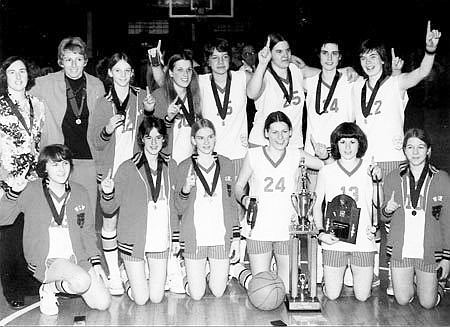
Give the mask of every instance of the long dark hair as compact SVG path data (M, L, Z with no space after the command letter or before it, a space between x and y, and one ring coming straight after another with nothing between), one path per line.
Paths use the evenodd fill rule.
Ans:
M107 69L108 71L113 69L112 68L121 60L122 60L126 62L130 65L131 69L134 70L132 62L128 55L122 52L117 52L112 55L108 60ZM109 86L109 87L113 87L114 83L113 78L107 74L106 79ZM134 73L132 73L130 80L130 86L134 81Z
M180 60L187 60L191 63L192 71L192 76L190 84L188 86L193 96L194 108L195 113L200 116L201 114L201 109L200 94L197 74L193 68L193 59L184 51L180 53L172 55L169 59L167 65L168 67L165 73L163 86L164 93L167 99L168 103L172 102L176 99L177 95L174 86L172 78L169 73L174 71L173 70L176 62Z
M288 41L285 37L278 33L270 33L268 36L270 40L269 47L270 50L272 50L275 45L280 42L284 41L288 42Z
M32 66L31 62L22 57L18 56L10 56L1 63L0 70L0 94L8 94L8 89L6 71L14 62L19 61L23 62L25 66L27 73L28 79L27 84L25 88L26 91L30 90L35 84L35 75L36 73Z

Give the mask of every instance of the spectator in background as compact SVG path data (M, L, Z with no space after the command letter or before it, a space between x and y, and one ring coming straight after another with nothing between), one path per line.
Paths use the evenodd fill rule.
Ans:
M242 65L238 70L243 70L250 74L253 74L256 68L257 60L257 55L253 45L249 44L245 44L242 49L241 55L242 59ZM253 122L256 111L254 100L247 97L247 103L246 107L247 115L247 125L249 134L253 126Z
M241 52L242 64L240 68L238 69L243 70L244 70L252 74L255 71L257 62L257 55L254 46L250 44L245 44L247 45L244 45Z
M42 127L44 120L44 104L38 98L28 95L27 91L34 85L34 73L28 62L21 57L13 56L2 62L0 69L0 176L1 190L0 197L10 189L18 176L24 174L29 181L37 178L35 171ZM23 251L22 239L24 222L23 214L20 214L11 225L0 227L0 270L3 293L8 303L12 309L19 309L25 306L24 296L34 290L31 289L34 285L36 295L38 286L27 272Z

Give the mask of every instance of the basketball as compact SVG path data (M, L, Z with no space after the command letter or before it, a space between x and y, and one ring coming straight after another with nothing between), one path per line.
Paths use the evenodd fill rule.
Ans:
M269 271L265 271L254 275L248 286L248 296L251 303L258 309L267 311L269 310L273 310L279 307L284 300L286 294L284 284L280 277L276 273Z

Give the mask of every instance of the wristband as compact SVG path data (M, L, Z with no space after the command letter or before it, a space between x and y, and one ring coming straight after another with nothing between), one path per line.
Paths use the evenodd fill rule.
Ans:
M383 215L388 218L392 217L394 213L394 212L389 213L386 211L386 207L383 207L382 210Z
M425 53L429 55L434 55L435 54L437 49L436 49L432 51L429 51L425 46Z
M169 123L172 123L174 119L170 120L168 116L169 115L165 115L164 120Z

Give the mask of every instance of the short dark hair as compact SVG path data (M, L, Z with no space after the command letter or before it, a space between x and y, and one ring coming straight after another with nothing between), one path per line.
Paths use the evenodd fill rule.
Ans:
M431 148L432 144L431 138L430 136L425 130L417 128L411 128L406 131L406 132L404 136L403 143L403 149L405 149L408 141L410 138L415 137L419 139L424 142L427 146L427 148Z
M356 157L358 158L362 158L367 150L368 144L367 137L361 129L356 123L344 122L337 126L330 136L331 149L331 153L332 157L336 160L340 159L341 157L338 146L338 142L343 138L355 138L358 142L358 151Z
M142 150L144 148L144 144L143 139L146 135L149 135L152 129L155 128L158 132L159 134L163 136L164 140L163 143L163 147L166 145L168 136L167 131L166 125L163 119L153 116L146 116L143 120L139 126L138 131L138 137L137 141Z
M291 129L292 131L292 124L290 120L286 114L280 111L276 111L271 113L267 116L267 117L264 124L264 131L268 132L272 123L277 122L283 122L287 124L290 131Z
M32 63L24 58L19 56L10 56L3 61L0 67L0 94L7 94L8 92L7 78L6 71L14 62L19 61L23 62L25 66L27 73L28 79L27 84L25 90L30 90L34 86L35 82L36 73L32 66Z
M205 44L203 51L204 59L205 62L208 62L209 58L213 53L215 49L219 52L226 52L231 58L232 51L231 47L229 43L226 39L222 38L215 38L215 39Z
M361 44L359 48L359 56L360 56L367 53L371 51L376 51L380 57L383 62L382 69L383 67L383 74L387 76L391 75L392 73L391 59L389 59L385 44L381 41L376 39L365 39ZM365 75L364 71L363 74Z
M72 152L66 145L60 144L53 144L45 147L40 152L37 164L36 171L39 177L43 178L47 177L46 165L49 160L55 162L59 162L65 160L69 162L71 171L73 170L73 156Z

